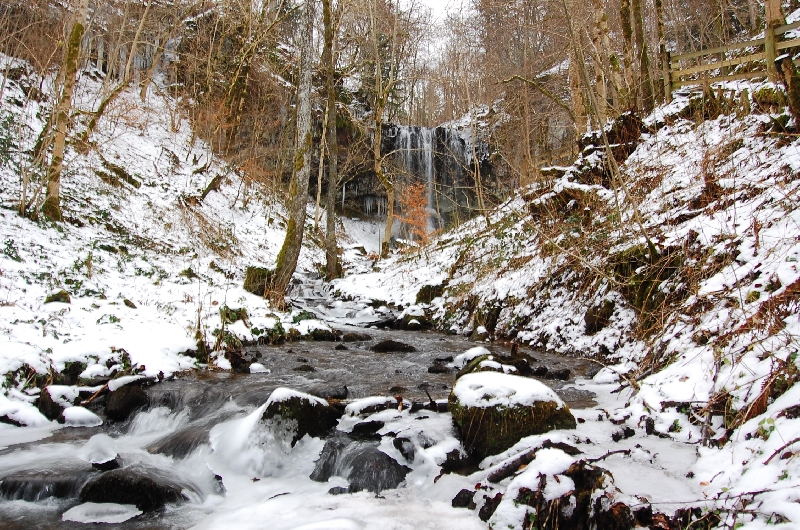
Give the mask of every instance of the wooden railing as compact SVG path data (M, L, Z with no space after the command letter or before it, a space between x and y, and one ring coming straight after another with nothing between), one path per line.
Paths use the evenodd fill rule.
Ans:
M785 25L767 29L765 38L757 39L714 48L700 50L695 52L672 55L668 54L668 63L669 67L664 76L665 93L671 98L672 91L682 86L699 84L707 82L727 81L752 78L768 75L763 67L744 72L730 74L726 73L729 68L747 63L766 60L768 70L773 65L780 51L800 46L800 39L781 41L779 37L792 30L800 27L800 21ZM728 52L759 47L764 51L742 55L729 59L718 59L712 62L705 62L709 56L723 57ZM719 70L713 77L707 74L699 78L687 79L683 78ZM695 64L682 68L681 63L690 61Z

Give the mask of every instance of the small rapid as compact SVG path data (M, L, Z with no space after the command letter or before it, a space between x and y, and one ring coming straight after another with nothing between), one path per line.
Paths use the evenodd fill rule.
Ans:
M350 434L356 421L346 416L340 420L339 432L327 440L305 439L293 447L277 433L264 427L258 412L275 388L286 387L314 395L339 397L342 405L373 395L420 404L446 400L455 378L455 369L447 367L454 357L475 345L462 338L429 332L403 332L345 327L362 339L349 342L297 342L274 346L252 346L246 351L268 370L262 373L246 374L212 371L190 372L144 387L149 404L122 423L106 421L101 427L59 428L40 440L19 443L0 449L0 528L86 528L82 522L61 520L65 512L78 513L77 518L124 517L124 513L74 511L91 485L105 475L112 476L100 497L114 502L113 487L155 488L169 499L165 504L145 498L157 508L115 525L120 528L188 528L207 520L220 504L227 503L233 489L241 496L242 484L282 482L291 489L310 487L322 499L330 490L346 492L352 468L372 465L387 452L396 455L400 464L378 476L365 478L362 489L385 495L384 490L406 480L406 484L429 484L436 464L430 458L438 443L442 452L456 447L448 415L420 409L404 420L394 439L398 443L380 442L380 436L367 437ZM580 375L591 369L583 361L535 355L536 361ZM416 351L401 353L378 353L370 349L383 340L401 341ZM565 401L579 406L591 397L586 393L577 395L564 392ZM96 461L114 461L120 468L104 472ZM397 411L385 411L391 421L397 421ZM501 356L506 348L491 346ZM350 477L351 484L363 479Z

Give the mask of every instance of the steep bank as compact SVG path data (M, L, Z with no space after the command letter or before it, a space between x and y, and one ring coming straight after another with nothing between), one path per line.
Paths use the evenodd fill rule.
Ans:
M797 172L800 167L800 152L792 118L783 110L781 90L767 84L727 84L710 94L684 92L643 121L624 116L608 130L610 149L621 170L615 174L599 135L583 139L582 154L572 167L546 169L547 182L523 190L493 212L440 235L430 246L400 254L367 272L337 281L334 287L341 296L357 299L377 299L403 306L407 314L426 319L440 329L472 336L475 340L509 339L563 354L589 356L609 366L598 375L599 380L618 379L630 400L615 413L624 423L697 446L701 458L693 465L692 475L728 523L743 503L752 507L755 528L764 521L797 520L791 494L800 482L795 445L800 429L796 411L798 367L797 259L800 252Z
M99 121L91 149L85 152L69 144L62 193L65 222L57 224L20 217L17 213L23 179L30 178L28 198L40 191L41 176L30 155L52 106L48 92L29 99L30 87L50 87L53 79L39 79L25 63L4 56L0 84L4 85L0 136L6 149L0 170L0 373L4 378L0 407L0 418L13 423L36 424L48 421L32 407L42 384L57 382L69 364L86 384L132 371L153 377L207 364L231 368L220 352L237 342L304 334L324 323L295 322L292 313L273 313L265 300L242 289L246 266L272 266L284 238L285 226L283 206L263 184L216 156L208 145L195 136L177 101L165 95L158 84L153 84L143 102L135 88L123 92ZM325 261L311 214L299 272L312 272ZM82 108L94 108L102 98L100 73L90 71L82 80L77 98ZM223 307L246 308L246 319L222 317ZM203 352L200 343L212 347L219 342L220 355Z

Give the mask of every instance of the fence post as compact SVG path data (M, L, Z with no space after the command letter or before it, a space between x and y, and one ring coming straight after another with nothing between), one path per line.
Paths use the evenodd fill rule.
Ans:
M765 16L766 20L765 35L765 50L767 71L769 78L772 82L778 82L779 77L775 61L777 57L775 46L776 41L775 28L784 23L785 19L782 12L780 0L765 0Z
M672 94L673 88L672 79L671 56L670 51L665 51L663 58L663 77L665 100L666 103L672 103Z
M775 62L777 58L775 44L775 25L769 23L765 29L765 49L767 74L771 82L778 82L778 74Z

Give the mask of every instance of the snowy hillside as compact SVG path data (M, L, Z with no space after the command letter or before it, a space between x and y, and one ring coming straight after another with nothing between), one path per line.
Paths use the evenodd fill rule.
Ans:
M728 84L711 96L687 91L641 123L623 116L607 133L621 173L618 177L611 172L599 134L584 139L585 150L572 167L547 169L548 183L525 189L490 214L442 235L429 247L396 256L374 271L336 281L335 287L343 296L379 299L407 306L406 313L425 316L440 329L472 336L474 340L514 339L526 345L570 355L592 356L607 367L595 378L598 382L618 379L629 402L612 414L627 425L695 445L701 456L690 475L731 524L741 506L747 506L755 529L767 521L798 520L797 506L800 471L796 452L800 428L798 371L798 260L800 256L800 211L798 207L800 148L792 121L775 103L778 91L771 85Z
M73 361L86 365L81 377L88 379L107 376L118 370L130 369L151 376L174 373L210 360L195 357L200 335L210 346L217 341L213 331L221 329L220 307L246 307L249 327L238 321L229 328L241 340L254 340L284 319L283 327L308 329L308 324L294 324L290 314L275 315L263 299L241 289L246 266L272 266L284 238L283 207L236 168L215 157L207 145L193 135L176 102L152 86L144 103L135 89L124 92L106 112L92 138L95 147L86 154L68 148L63 186L64 224L30 220L17 215L22 180L27 174L34 183L39 178L31 165L30 152L50 110L47 97L26 101L25 90L40 83L23 63L5 57L1 70L14 73L0 83L5 85L0 136L12 149L0 172L0 371L8 375L0 401L0 415L21 423L46 422L30 404L37 395L20 392L29 378L51 376ZM78 107L92 110L99 102L102 81L96 73L82 77ZM300 260L299 270L308 272L324 261L324 254L309 236ZM46 302L47 296L65 290L71 303ZM225 358L216 361L221 367L229 367Z

